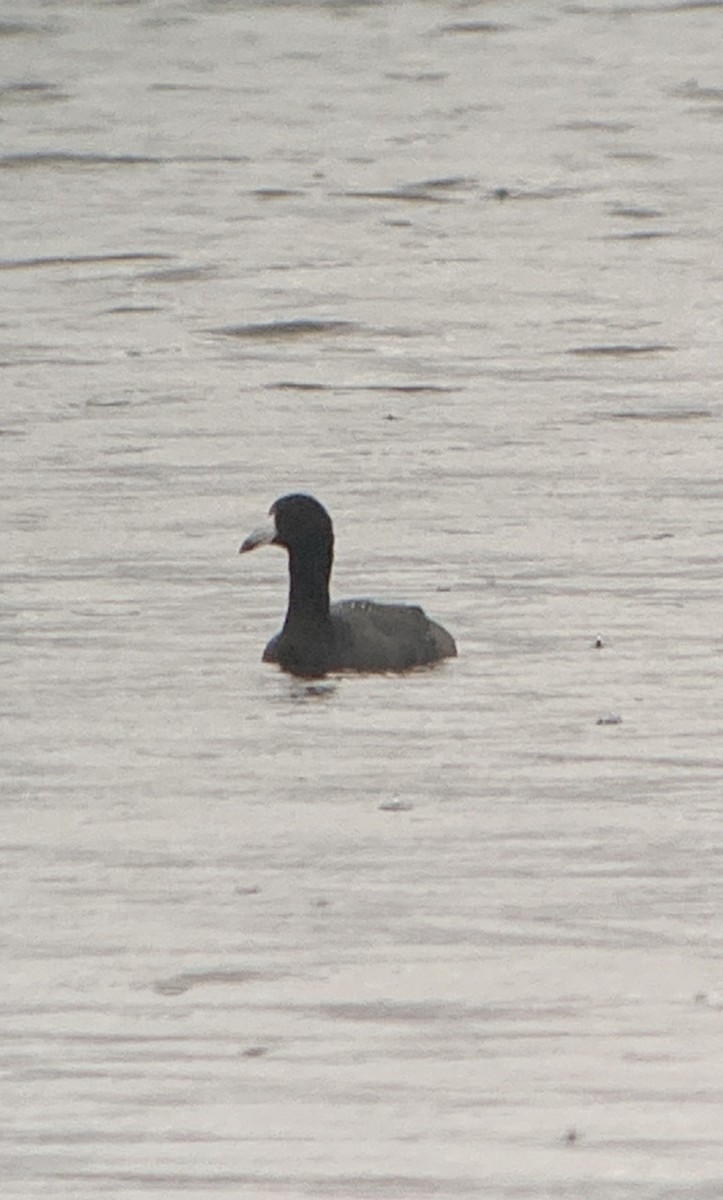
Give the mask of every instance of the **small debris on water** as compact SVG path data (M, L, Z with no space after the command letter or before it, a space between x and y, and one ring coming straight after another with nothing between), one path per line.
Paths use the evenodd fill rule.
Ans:
M601 635L597 635L594 643L594 647L598 649L604 648L605 643Z
M622 723L622 717L614 713L609 713L603 715L596 720L596 725L600 726L617 725Z
M255 1058L263 1056L268 1052L268 1048L264 1046L253 1046L243 1051L241 1056L248 1058Z
M378 807L381 811L404 812L410 811L414 808L411 803L403 801L396 797L391 799L381 802Z
M235 887L235 894L240 895L251 895L258 894L261 890L260 886L254 885L242 886Z
M694 997L694 1003L699 1005L718 1010L723 1009L723 1000L720 994L713 992L697 992Z
M567 1130L563 1140L568 1145L575 1145L579 1139L579 1135L577 1129L572 1127Z

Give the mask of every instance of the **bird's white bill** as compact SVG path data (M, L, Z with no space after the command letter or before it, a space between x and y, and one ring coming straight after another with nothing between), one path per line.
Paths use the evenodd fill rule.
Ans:
M248 552L260 546L272 543L277 533L274 516L269 516L264 524L260 526L250 533L243 542L240 547L239 553Z

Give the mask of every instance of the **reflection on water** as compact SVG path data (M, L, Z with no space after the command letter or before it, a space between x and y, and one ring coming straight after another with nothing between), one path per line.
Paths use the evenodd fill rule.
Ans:
M288 696L293 703L304 703L308 701L328 700L333 698L339 685L339 681L326 681L312 684L297 680L289 681Z
M534 8L525 3L282 3L47 6L33 0L0 23L13 62L3 86L4 283L2 457L2 860L5 905L3 1196L297 1196L647 1199L654 1194L717 1200L720 1190L720 558L719 9L714 5ZM273 496L296 489L320 494L339 520L335 594L422 601L456 635L461 656L438 670L301 683L258 661L287 583L282 555L247 575L238 568L236 532Z

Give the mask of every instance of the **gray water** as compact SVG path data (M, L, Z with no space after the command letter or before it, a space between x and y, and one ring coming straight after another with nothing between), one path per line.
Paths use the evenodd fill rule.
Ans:
M722 5L715 3L245 3L175 0L124 3L6 0L1 20L0 193L2 224L1 575L3 964L0 1176L2 1197L489 1198L493 1200L718 1200L723 1193L723 690L721 686L723 159ZM259 661L284 612L287 566L278 550L239 559L238 544L278 495L298 487L320 496L336 520L335 594L418 601L458 637L459 659L406 677L344 677L310 689Z

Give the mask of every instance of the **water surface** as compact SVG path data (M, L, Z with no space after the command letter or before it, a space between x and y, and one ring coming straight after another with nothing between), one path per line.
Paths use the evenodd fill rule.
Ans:
M0 154L2 189L2 659L4 736L0 816L4 890L2 1195L10 1197L429 1197L549 1200L717 1200L722 1190L721 580L721 5L711 4L211 3L88 4L27 2L3 13ZM406 677L343 678L307 690L259 661L284 612L286 577L281 553L238 559L237 545L277 495L300 487L320 496L337 522L336 594L418 601L457 636L459 660Z

